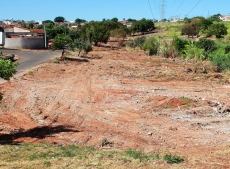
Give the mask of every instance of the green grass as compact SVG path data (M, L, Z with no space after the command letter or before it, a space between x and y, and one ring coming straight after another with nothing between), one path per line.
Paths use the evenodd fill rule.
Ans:
M168 162L166 163L173 164L178 164L184 161L184 159L178 156L166 155L162 158L166 161Z
M228 29L227 28L228 34L225 36L230 37L230 21L225 21L227 22L223 22L224 24Z
M186 97L181 97L180 100L187 101L191 101L193 99Z
M0 145L0 168L116 168L117 166L121 166L118 168L155 168L158 166L154 165L158 162L163 166L167 166L173 164L168 162L170 159L163 158L160 154L155 155L153 154L147 154L141 151L137 150L129 149L125 151L121 151L107 150L105 151L97 149L93 147L80 147L73 145L62 146L58 145L54 145L45 143L39 144L33 144L11 145ZM177 162L183 162L181 157L176 156L171 159ZM176 157L179 159L173 159Z

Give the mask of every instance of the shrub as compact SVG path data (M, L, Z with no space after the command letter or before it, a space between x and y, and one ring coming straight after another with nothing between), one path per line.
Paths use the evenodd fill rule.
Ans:
M178 156L166 155L162 158L166 161L168 162L166 163L173 164L178 164L183 162L184 160L184 159Z
M217 67L221 70L220 71L226 70L230 68L230 53L226 53L226 45L222 43L217 43L217 50L216 50L213 52L208 54L208 59L212 61L214 65L219 66Z
M136 46L141 47L144 43L146 41L146 37L139 37L135 39L134 40L134 44L135 42Z
M159 44L158 40L156 39L157 38L151 37L147 39L146 40L142 46L141 47L142 50L148 51L148 53L150 56L154 55L158 53L158 49L160 45Z
M230 45L227 45L225 48L225 54L226 54L230 53Z
M182 55L185 58L190 59L201 60L205 60L206 58L206 56L204 54L204 49L198 48L195 44L194 42L191 42L187 45L186 45Z
M226 36L228 32L227 33L227 28L224 24L216 23L218 24L213 24L210 26L209 27L207 31L207 36L209 37L213 35L215 35L217 39L218 38L222 38L225 34Z
M215 42L212 40L204 38L202 38L197 42L195 43L197 47L198 47L205 50L207 52L212 52L217 49Z
M230 68L230 55L225 56L227 55L219 55L221 56L214 57L213 56L212 61L217 67L218 65L218 67L221 71L226 70Z
M188 46L189 42L188 41L177 37L174 37L173 40L173 45L174 45L177 52L182 54L184 50L186 47L187 44Z
M146 37L139 37L137 38L136 38L127 43L127 46L132 48L141 47L145 41L146 39Z

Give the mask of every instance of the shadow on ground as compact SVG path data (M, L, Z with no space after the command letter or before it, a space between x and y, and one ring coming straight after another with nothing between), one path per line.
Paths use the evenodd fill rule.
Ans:
M18 142L14 140L20 139L18 138L23 138L28 137L33 138L44 139L45 137L49 137L53 135L51 134L54 134L62 132L79 132L81 131L71 129L71 127L70 126L66 126L68 127L61 125L57 126L48 126L38 127L24 131L23 130L23 129L15 133L9 134L4 134L0 135L0 144L18 144Z

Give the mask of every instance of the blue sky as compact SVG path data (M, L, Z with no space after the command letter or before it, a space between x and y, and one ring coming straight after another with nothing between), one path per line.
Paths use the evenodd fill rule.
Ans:
M36 0L38 1L30 0L0 0L0 5L1 9L0 20L3 20L12 18L15 20L23 20L27 21L36 20L34 21L53 20L57 16L62 16L69 21L73 21L77 18L84 19L88 21L100 21L104 18L109 19L116 17L120 20L129 18L136 19L140 19L144 18L149 19L155 18L159 20L161 19L161 11L160 7L162 0ZM230 0L165 0L165 18L168 19L173 16L177 16L182 18L186 16L188 17L201 16L207 17L209 15L213 15L218 13L226 15L230 14ZM150 6L152 10L151 14ZM197 7L195 5L198 3Z

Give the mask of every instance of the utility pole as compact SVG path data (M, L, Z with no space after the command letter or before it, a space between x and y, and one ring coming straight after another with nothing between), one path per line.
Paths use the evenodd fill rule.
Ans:
M46 28L45 24L46 24L44 21L43 25L44 23L44 34L45 46L45 50L47 47L47 39Z
M161 22L164 18L165 20L165 10L166 4L166 0L161 0L161 8L160 6L161 10Z

